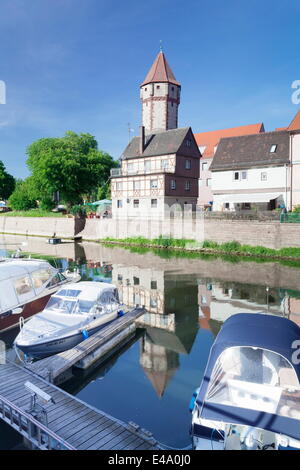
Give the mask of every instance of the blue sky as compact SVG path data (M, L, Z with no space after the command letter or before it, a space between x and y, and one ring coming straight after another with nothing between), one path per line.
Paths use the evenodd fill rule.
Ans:
M299 28L300 0L185 0L122 1L106 0L0 0L0 80L5 81L7 89L7 103L0 105L0 159L14 176L23 178L29 174L26 165L26 147L34 140L48 136L62 136L66 130L90 133L96 137L100 148L108 152L115 158L119 157L128 141L128 122L137 134L141 116L139 87L159 50L159 40L163 41L166 57L177 79L182 85L181 104L179 110L179 126L191 125L195 133L263 121L267 130L287 125L300 107L291 102L291 85L294 80L300 80L299 53Z

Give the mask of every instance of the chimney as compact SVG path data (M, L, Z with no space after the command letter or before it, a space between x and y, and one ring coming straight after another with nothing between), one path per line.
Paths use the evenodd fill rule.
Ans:
M142 155L144 151L145 147L145 128L144 126L140 126L140 144L139 149L140 155Z

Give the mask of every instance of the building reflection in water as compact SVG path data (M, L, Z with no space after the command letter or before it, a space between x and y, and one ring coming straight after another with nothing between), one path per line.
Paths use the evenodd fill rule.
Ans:
M180 366L179 354L189 354L197 334L198 326L197 286L195 281L190 282L191 275L178 276L163 270L142 268L134 266L130 267L119 265L113 265L113 271L112 282L117 285L123 303L132 307L137 304L145 306L147 313L138 319L138 325L145 329L140 348L140 364L159 397L163 396L168 384Z

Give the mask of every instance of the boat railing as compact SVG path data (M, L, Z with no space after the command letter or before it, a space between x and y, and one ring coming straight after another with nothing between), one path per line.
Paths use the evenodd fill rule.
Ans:
M77 450L75 448L42 423L37 420L30 414L9 401L4 397L0 395L0 416L5 422L11 426L31 442L35 446L42 450Z

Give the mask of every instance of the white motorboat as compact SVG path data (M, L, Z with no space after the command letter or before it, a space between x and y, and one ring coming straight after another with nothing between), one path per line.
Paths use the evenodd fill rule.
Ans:
M236 314L225 322L214 342L200 388L195 394L195 400L190 408L192 412L192 425L191 429L193 448L197 450L211 449L216 450L253 450L300 449L300 340L300 327L288 319L264 314Z
M15 346L25 354L27 358L41 358L61 352L71 348L95 333L103 327L124 313L119 302L117 288L112 284L101 282L95 282L83 281L65 287L61 289L49 299L48 303L43 311L35 316L23 325L19 334L15 340Z
M80 280L80 275L76 272L61 272L46 261L38 259L20 258L5 258L0 261L0 332L17 326L21 317L26 319L43 310L51 294L52 294L63 285L76 282Z

